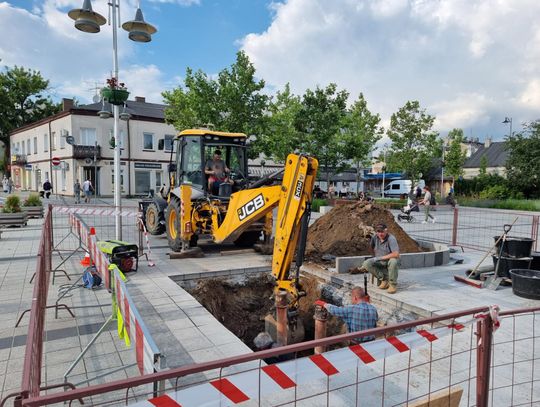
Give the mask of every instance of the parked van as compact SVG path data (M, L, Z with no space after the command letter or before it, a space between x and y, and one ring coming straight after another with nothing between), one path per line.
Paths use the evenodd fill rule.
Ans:
M412 180L394 180L385 186L384 191L384 196L392 198L398 198L403 195L407 195L411 192ZM425 182L421 179L418 184L419 187L422 188L425 186Z

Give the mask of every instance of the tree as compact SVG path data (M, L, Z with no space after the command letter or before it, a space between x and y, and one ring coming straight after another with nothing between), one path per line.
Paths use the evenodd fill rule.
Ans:
M270 113L264 132L257 136L257 148L268 157L280 162L284 162L288 154L295 151L301 143L301 134L297 129L295 125L298 116L302 106L300 97L291 93L289 84L286 84L285 88L282 93L278 91L274 99L270 103L268 109Z
M346 104L349 92L343 91L337 91L337 84L329 84L325 89L318 87L313 91L308 89L303 96L301 108L297 115L295 126L303 135L297 150L317 157L327 175L327 186L330 180L329 169L334 169L344 161L341 149L342 131L341 126L346 115Z
M488 160L486 156L484 155L483 155L480 160L479 167L479 177L486 177L487 175L487 170Z
M359 174L361 165L367 160L369 154L373 149L375 144L381 137L384 131L383 127L379 126L380 118L379 114L372 114L368 109L366 100L361 92L357 100L353 103L343 121L342 128L343 132L342 136L343 150L344 158L352 160L357 169L356 192L358 195L359 181Z
M183 87L179 87L171 91L167 91L162 94L168 106L165 110L165 118L167 123L171 124L178 130L208 125L210 124L221 131L242 132L249 135L259 133L264 125L265 119L264 114L267 108L268 96L259 93L265 86L264 80L256 81L255 76L255 69L245 53L242 51L237 53L236 62L228 69L222 70L218 75L217 80L211 78L205 73L200 70L194 73L191 67L187 69Z
M506 138L506 144L509 155L506 164L508 185L517 191L522 191L527 198L536 198L540 197L540 162L538 158L540 155L540 120L535 121L525 124L523 133L516 133Z
M464 141L464 135L462 129L453 129L448 133L449 145L448 150L445 156L445 159L443 163L447 174L453 177L453 185L456 179L463 175L463 166L466 160L466 153L462 149L462 144Z
M15 66L14 68L6 67L4 72L0 73L0 140L5 144L5 150L4 163L10 163L9 158L11 154L9 137L11 131L25 125L42 119L60 111L60 104L54 104L50 98L42 96L42 93L48 89L49 81L44 79L38 71L23 68Z
M407 177L411 180L412 189L419 179L421 173L426 173L430 167L434 158L441 156L437 152L440 143L437 140L437 133L431 130L433 126L435 118L425 112L425 109L421 109L418 101L408 101L404 106L391 116L391 122L387 134L392 142L388 163L389 169L405 172Z

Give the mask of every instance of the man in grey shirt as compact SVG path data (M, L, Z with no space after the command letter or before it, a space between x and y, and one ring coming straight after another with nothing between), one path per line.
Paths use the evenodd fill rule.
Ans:
M397 290L398 269L400 252L396 238L388 232L387 226L383 223L379 223L375 227L376 234L371 238L371 247L375 256L364 261L362 267L377 278L378 288L386 290L390 294L394 294Z

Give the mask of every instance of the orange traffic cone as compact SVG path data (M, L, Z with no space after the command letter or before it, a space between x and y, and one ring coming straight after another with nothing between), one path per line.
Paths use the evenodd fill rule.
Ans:
M83 266L87 267L92 265L92 261L88 252L84 255L86 256L81 260L80 264Z

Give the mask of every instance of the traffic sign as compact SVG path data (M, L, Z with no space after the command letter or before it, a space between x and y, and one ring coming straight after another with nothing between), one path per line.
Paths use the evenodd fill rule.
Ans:
M51 161L53 166L59 166L61 162L60 158L56 157L53 157Z

